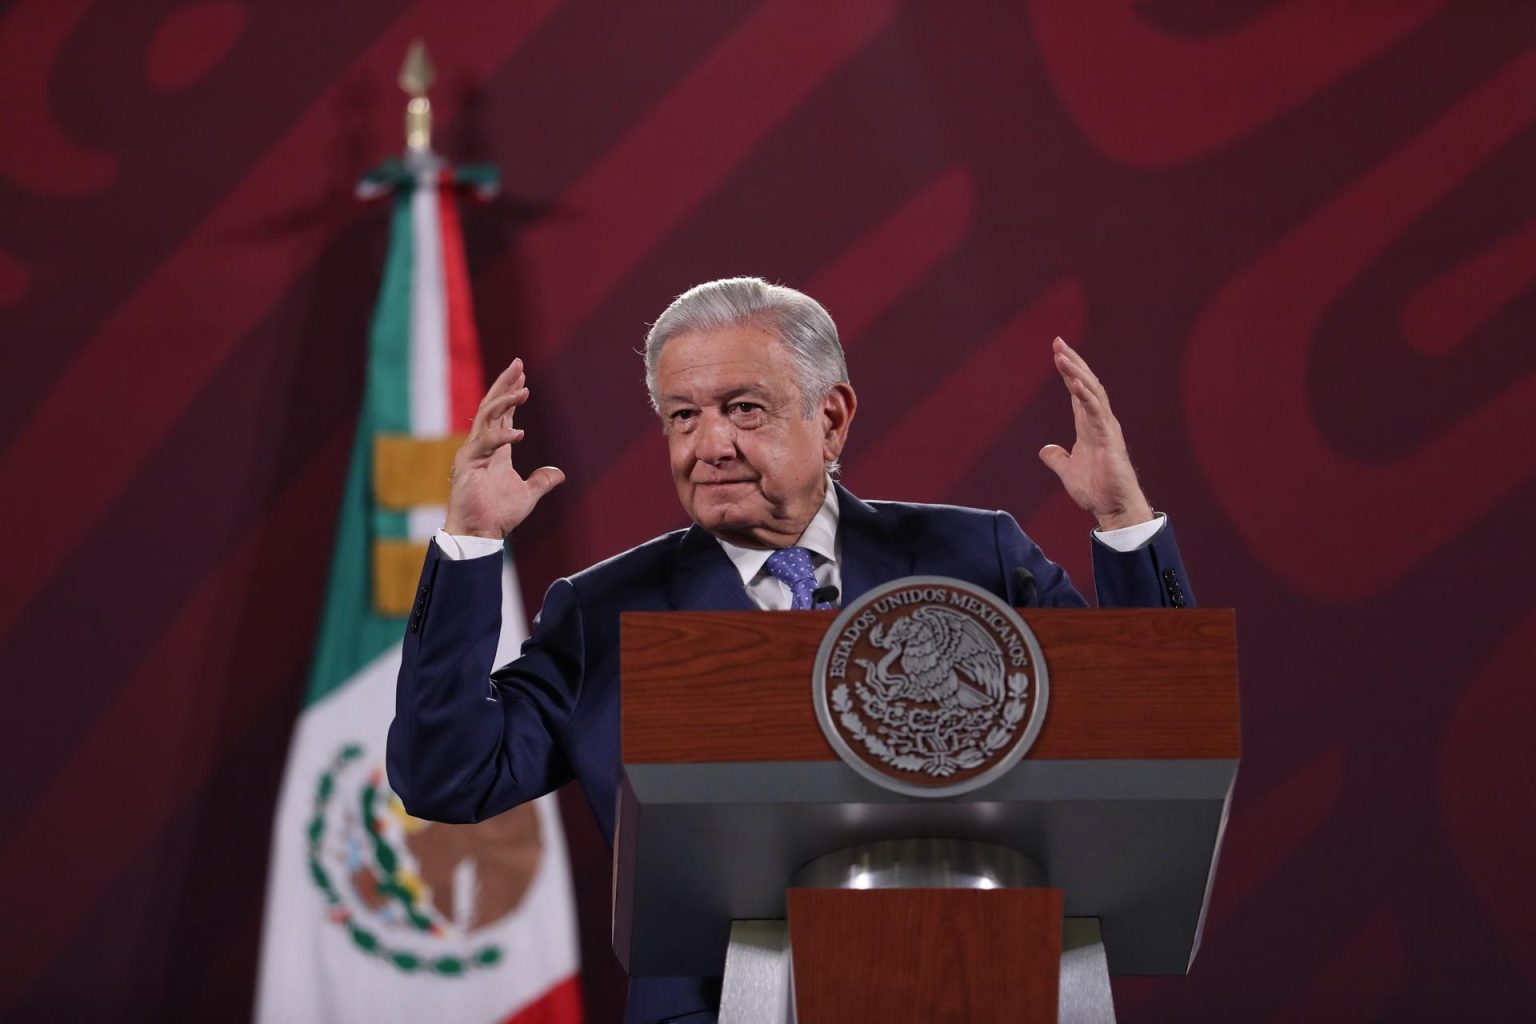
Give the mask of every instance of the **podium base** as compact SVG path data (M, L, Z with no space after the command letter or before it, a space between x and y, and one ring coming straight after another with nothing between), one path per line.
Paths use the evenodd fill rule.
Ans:
M723 984L720 1024L817 1024L797 1019L794 1006L789 935L787 921L733 921ZM1097 918L1068 918L1063 920L1058 999L1058 1024L1116 1024L1107 961Z

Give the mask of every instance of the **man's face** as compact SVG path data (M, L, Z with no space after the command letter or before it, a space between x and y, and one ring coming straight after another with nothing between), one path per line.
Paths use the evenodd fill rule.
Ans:
M757 327L743 326L675 337L663 347L657 366L657 388L675 485L682 505L700 526L716 535L747 546L782 547L795 543L824 499L825 462L840 455L856 402L851 387L841 383L811 417L806 418L790 352L774 335Z

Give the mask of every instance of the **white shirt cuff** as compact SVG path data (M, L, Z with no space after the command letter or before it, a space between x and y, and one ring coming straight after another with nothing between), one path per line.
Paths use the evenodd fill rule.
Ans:
M434 540L445 557L450 560L464 560L478 558L503 551L504 547L503 542L497 539L463 535L459 536L453 535L442 529L437 529Z
M1154 518L1146 522L1127 527L1107 531L1093 530L1095 539L1116 551L1122 553L1129 552L1144 545L1163 529L1167 517L1162 513L1154 513Z

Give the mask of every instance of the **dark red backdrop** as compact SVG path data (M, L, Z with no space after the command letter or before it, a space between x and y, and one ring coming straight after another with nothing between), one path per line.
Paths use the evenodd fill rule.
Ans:
M383 251L384 213L349 198L353 177L398 146L401 99L392 82L409 39L424 35L440 68L441 149L504 168L505 198L465 216L488 363L525 356L535 383L527 457L561 463L570 478L516 538L526 591L680 521L631 349L669 296L705 277L753 272L808 288L839 317L862 402L845 476L859 494L1005 507L1084 580L1087 529L1032 453L1070 428L1045 352L1054 333L1075 339L1110 385L1154 502L1175 514L1202 602L1240 608L1246 753L1204 951L1190 979L1117 983L1125 1020L1500 1020L1536 1016L1536 817L1533 813L1536 503L1536 14L1527 2L787 3L218 2L19 0L0 18L5 110L0 144L1 520L8 549L0 589L3 934L0 1016L229 1020L248 1012L272 806L309 653ZM577 852L597 881L583 892L591 953L602 951L603 872L589 825L576 822ZM612 1010L613 976L595 971L593 1005Z

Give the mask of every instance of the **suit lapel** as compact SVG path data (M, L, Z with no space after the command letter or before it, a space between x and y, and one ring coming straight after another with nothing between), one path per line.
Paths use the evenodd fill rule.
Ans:
M669 588L672 608L682 610L752 610L756 608L748 596L736 569L715 538L695 524L686 531L679 543L680 547Z
M915 554L890 535L877 509L859 500L838 483L839 515L839 529L842 545L841 560L842 602L845 606L876 586L912 574Z

